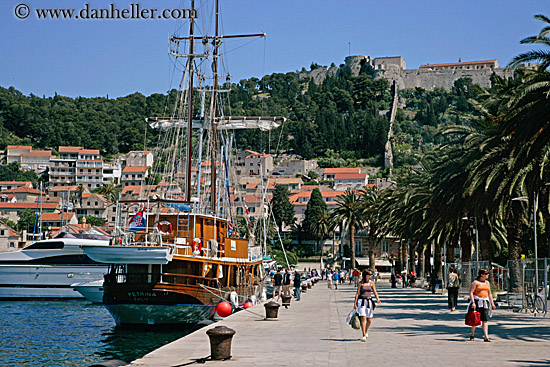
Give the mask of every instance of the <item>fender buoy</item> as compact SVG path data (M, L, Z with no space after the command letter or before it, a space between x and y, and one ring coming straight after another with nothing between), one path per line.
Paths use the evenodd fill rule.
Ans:
M236 292L234 291L233 290L230 294L230 301L235 307L238 306L238 296Z
M250 300L246 302L245 302L242 307L246 309L249 308L253 306L253 304Z
M171 223L168 221L161 221L160 223L159 221L157 228L161 235L167 235L171 233L173 228ZM165 230L162 229L164 228Z
M201 254L202 248L202 243L200 239L199 238L195 238L192 243L192 250L193 254Z
M230 303L226 301L222 301L216 306L216 310L217 314L221 317L225 317L229 316L232 312L232 307Z

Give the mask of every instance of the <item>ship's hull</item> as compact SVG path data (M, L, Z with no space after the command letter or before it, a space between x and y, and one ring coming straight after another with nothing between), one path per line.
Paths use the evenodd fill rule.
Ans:
M81 294L75 291L70 285L77 283L88 282L96 280L101 280L107 271L107 266L81 266L69 265L65 266L55 265L0 265L0 299L30 299L83 298Z
M96 304L100 304L103 303L104 290L103 285L103 279L94 281L82 283L73 284L72 288L79 293L89 301Z
M215 311L215 305L185 304L143 304L106 304L105 306L114 319L117 325L128 326L151 325L194 325L204 320L213 318Z

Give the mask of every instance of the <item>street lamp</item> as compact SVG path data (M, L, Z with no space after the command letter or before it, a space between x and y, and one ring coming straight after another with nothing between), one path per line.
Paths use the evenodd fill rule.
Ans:
M475 230L474 228L475 234L476 253L476 262L478 263L477 266L479 266L479 243L478 236L477 221L477 217L474 217L475 223ZM463 217L462 220L468 221L469 219L469 217Z

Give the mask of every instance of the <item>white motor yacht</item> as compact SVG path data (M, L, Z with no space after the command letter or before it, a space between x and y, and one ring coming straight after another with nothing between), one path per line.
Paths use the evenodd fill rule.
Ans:
M71 284L102 280L108 269L106 264L97 263L89 258L81 249L81 245L88 245L109 246L109 236L90 234L63 233L55 238L38 241L20 250L9 252L0 253L0 299L67 298L82 298L81 294L74 291Z

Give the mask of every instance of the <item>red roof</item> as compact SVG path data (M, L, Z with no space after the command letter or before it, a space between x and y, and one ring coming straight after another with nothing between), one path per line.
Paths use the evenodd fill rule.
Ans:
M37 207L37 203L18 203L20 202L12 203L0 202L0 209L24 209L29 208L35 210ZM56 203L42 203L41 206L42 208L47 210L48 209L53 210L57 208L58 204Z
M131 192L137 194L141 192L141 186L133 185L127 185L129 186L125 186L122 191L121 194L127 194Z
M8 144L7 149L14 150L28 150L32 149L32 146L27 146L13 145L9 145Z
M308 197L309 199L310 195L311 197L312 191L308 190L306 191L300 191L300 192L290 196L289 198L290 202L294 204L299 198ZM336 190L328 190L324 191L320 191L323 198L328 197L333 197L335 198L339 196L344 194L346 191Z
M452 63L432 64L420 65L420 68L443 67L441 66L462 66L466 65L479 64L494 63L498 60L494 59L491 59L493 60L476 61L464 62Z
M75 215L75 213L42 213L41 218L42 221L57 221L66 220L70 221Z
M360 167L344 167L340 168L325 168L324 173L325 174L333 174L352 173L360 173Z
M17 181L13 180L14 181L0 181L0 185L12 185L16 184L20 186L25 186L29 187L32 186L32 183L30 182Z
M131 151L127 154L129 155L131 153L141 153L148 154L152 152L150 151Z
M76 153L83 149L83 147L64 146L59 146L59 153Z
M123 173L144 173L147 171L148 167L146 166L128 166L124 168Z
M91 149L83 149L78 151L79 154L86 154L99 155L100 153L100 151L99 150Z
M38 150L34 150L28 153L22 153L21 156L51 156L51 151Z
M26 186L18 186L20 187L12 188L13 189L3 191L2 193L21 193L38 194L36 195L40 194L40 191L36 189L30 188Z

